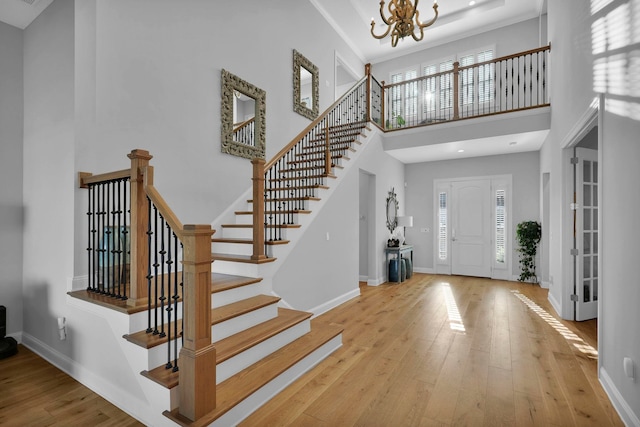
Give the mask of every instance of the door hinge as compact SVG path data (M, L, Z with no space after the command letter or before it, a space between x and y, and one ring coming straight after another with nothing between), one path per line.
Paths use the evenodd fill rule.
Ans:
M578 302L579 300L579 299L578 295L574 294L573 293L570 297L570 300L574 302Z
M579 249L573 248L572 248L570 252L572 256L578 256L579 254Z
M570 203L570 210L575 211L579 210L580 207L578 203Z
M578 164L579 162L579 158L577 157L573 157L570 159L570 163L574 165Z

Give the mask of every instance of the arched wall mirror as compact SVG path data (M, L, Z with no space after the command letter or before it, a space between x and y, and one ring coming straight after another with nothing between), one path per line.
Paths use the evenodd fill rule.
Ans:
M294 111L312 120L318 116L319 112L319 75L318 68L300 53L295 50L293 52L293 105Z
M388 196L386 202L386 214L387 220L386 225L392 235L397 226L398 203L396 194L394 188L393 188L388 192Z
M221 120L222 152L250 159L257 158L265 158L265 128L266 106L266 92L223 69L222 73Z

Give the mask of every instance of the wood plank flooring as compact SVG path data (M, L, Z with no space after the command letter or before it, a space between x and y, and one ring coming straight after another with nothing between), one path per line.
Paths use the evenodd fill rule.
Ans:
M244 421L241 426L596 426L624 426L597 380L596 321L576 323L558 320L547 299L547 292L536 285L454 276L416 274L403 284L385 284L378 287L361 286L361 296L315 319L344 327L343 347L298 380Z
M18 354L0 361L0 425L13 426L116 426L130 427L143 425L57 368L23 346L19 345Z
M453 276L417 274L403 284L385 284L378 287L361 286L362 295L315 319L343 327L343 347L290 386L243 422L242 426L614 426L624 426L597 380L596 321L576 323L558 320L547 300L547 292L535 285ZM135 426L139 423L22 346L18 355L0 361L0 425L61 426L73 425L110 426Z

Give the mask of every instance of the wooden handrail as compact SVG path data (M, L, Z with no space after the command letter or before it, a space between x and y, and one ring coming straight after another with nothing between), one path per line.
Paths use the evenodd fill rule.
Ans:
M89 184L93 184L97 183L104 182L131 177L131 169L130 168L122 170L106 173L95 175L85 172L79 172L79 188L88 188Z
M358 82L354 84L352 88L346 92L320 115L313 121L288 144L279 151L270 161L265 164L265 171L269 170L278 160L302 139L307 134L324 119L329 113L331 111L350 94L353 89L363 83L368 78L365 74Z
M508 55L486 61L465 66L460 66L457 71L461 71L472 68L499 62L540 52L546 51L551 49L550 45L510 55ZM428 79L439 77L447 74L451 74L455 71L453 69L431 74L417 77L413 79L403 81L386 85L383 84L383 88L386 89L396 86L404 85Z
M144 189L146 194L159 212L171 228L178 238L182 241L184 237L184 227L175 214L170 208L164 199L153 185L154 175L154 167L149 165L144 167L143 171L144 179Z
M253 117L249 119L242 122L240 122L236 125L235 123L233 126L232 133L234 133L236 132L243 127L255 121L255 117Z

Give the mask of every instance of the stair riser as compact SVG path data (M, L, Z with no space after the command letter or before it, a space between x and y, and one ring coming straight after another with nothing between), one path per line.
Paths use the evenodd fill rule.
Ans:
M329 356L342 346L342 337L339 335L321 346L291 367L249 396L243 401L234 407L209 426L213 427L224 427L238 424L293 382Z
M212 326L212 339L214 342L222 339L261 323L277 317L277 304L272 304L267 306L217 324ZM171 345L172 358L174 349L175 341L173 340L169 343L165 343L148 349L146 356L146 364L145 369L150 370L158 366L166 364L168 355L167 347ZM182 345L180 338L177 343L178 355Z
M236 224L253 224L253 216L244 214L242 215L236 215ZM285 214L287 215L287 219L291 219L292 217L293 222L291 223L296 224L298 223L298 218L299 214L295 213L291 214Z
M311 200L296 200L294 201L288 201L288 208L296 209L301 210L310 210L309 208ZM319 197L315 194L312 194L310 189L310 193L308 194L304 193L303 197ZM247 208L247 210L253 211L253 205L252 203L248 203Z
M217 365L216 376L216 382L219 383L225 380L267 356L273 352L281 348L310 331L310 321L306 320L268 339Z
M237 243L224 243L214 242L212 245L212 251L215 253L231 254L240 255L251 255L253 252L253 244Z
M253 239L253 228L227 228L223 228L223 238L240 239ZM287 230L283 229L279 232L277 232L278 236L285 240L287 239ZM246 275L241 273L227 273L229 274Z
M148 314L147 310L142 312L134 313L129 316L129 333L134 333L142 330L146 330L148 326ZM181 300L178 304L178 309L177 318L180 319L182 318L182 303ZM151 323L154 324L154 318L152 313ZM167 318L166 310L165 313L165 322ZM167 308L165 305L164 310ZM160 317L157 318L160 319Z
M223 322L213 325L212 330L212 340L215 342L245 330L256 325L267 321L277 317L278 313L277 303L275 303L233 318Z

